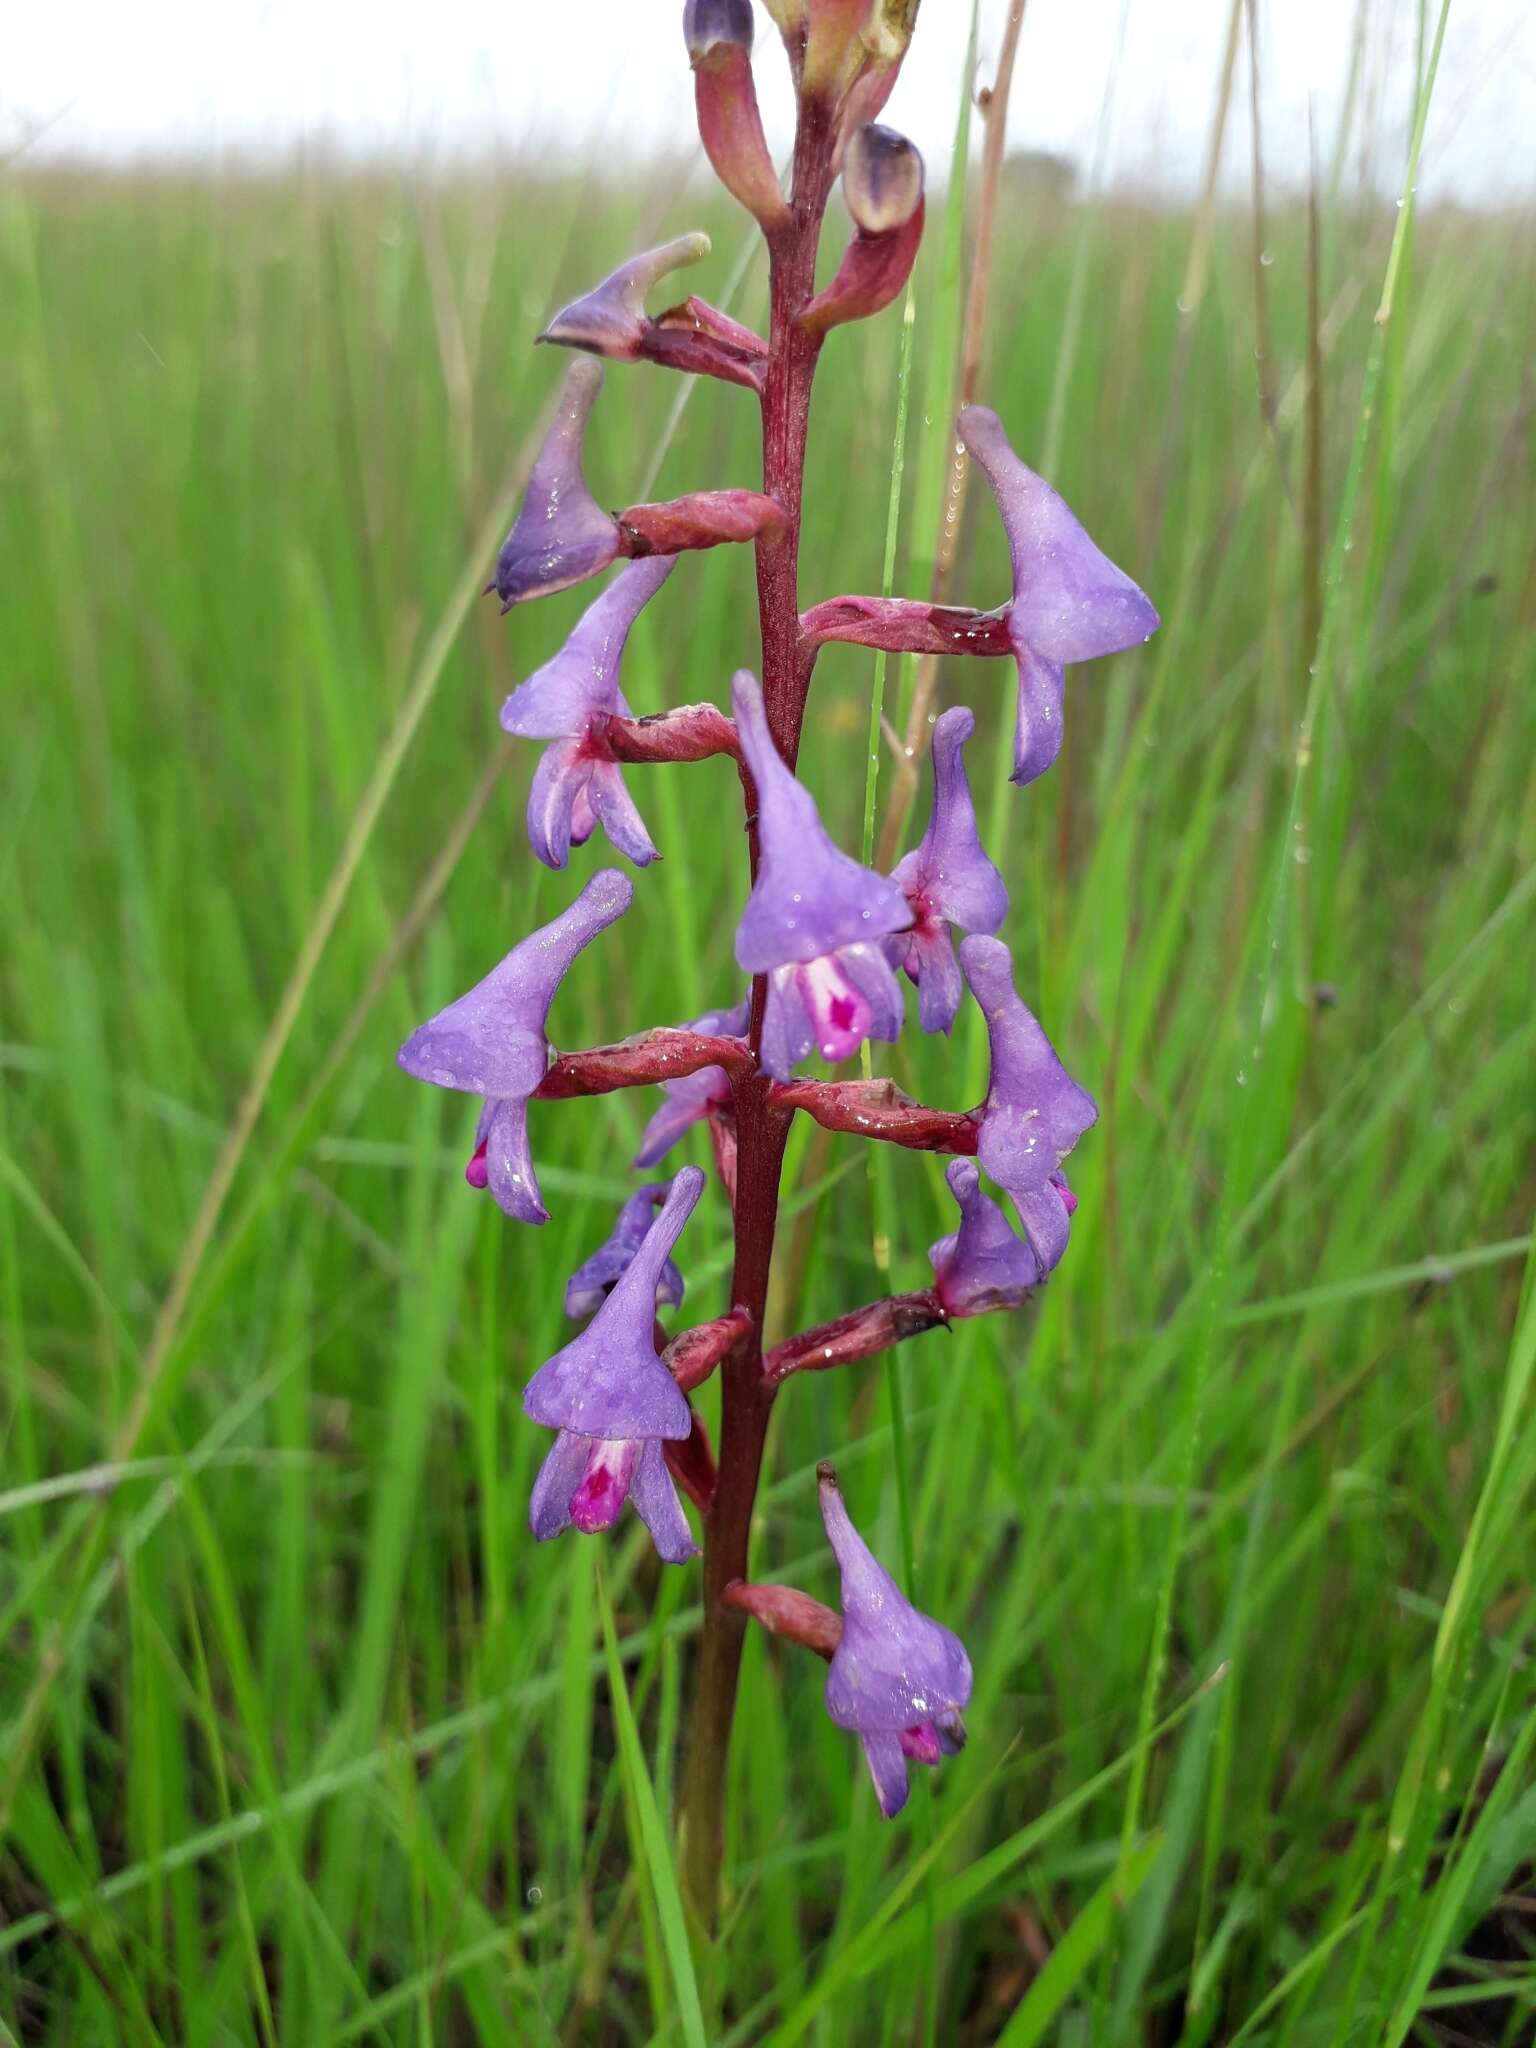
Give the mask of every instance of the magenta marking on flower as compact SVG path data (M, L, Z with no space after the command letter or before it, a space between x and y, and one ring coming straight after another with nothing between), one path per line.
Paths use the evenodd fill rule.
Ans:
M766 1072L787 1081L794 1065L817 1049L830 1059L848 1058L868 1037L894 1041L901 1027L901 995L878 940L909 925L912 913L898 886L842 853L826 833L812 798L782 761L769 731L760 692L752 676L741 671L733 682L733 703L742 751L755 783L761 859L758 876L736 934L736 959L745 972L770 976L761 1057Z
M526 1123L527 1101L542 1081L550 1060L545 1025L554 994L577 954L628 909L634 893L629 880L618 870L599 870L566 911L519 944L484 980L417 1029L399 1050L398 1063L409 1075L437 1086L483 1097L483 1107L466 1176L472 1187L488 1186L500 1206L516 1219L533 1224L547 1221L530 1151Z
M1021 785L1035 779L1053 764L1061 745L1064 667L1121 651L1147 640L1161 622L1147 595L1093 543L1063 499L1015 455L997 414L985 406L969 405L960 414L960 437L986 474L1004 524L1012 560L1014 592L1009 625L1020 676L1013 780Z

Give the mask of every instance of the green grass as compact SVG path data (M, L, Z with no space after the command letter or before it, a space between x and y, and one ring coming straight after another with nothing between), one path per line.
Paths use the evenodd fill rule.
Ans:
M537 1111L534 1137L554 1221L522 1232L463 1190L464 1109L400 1078L391 1056L405 1030L569 897L528 855L519 820L532 757L501 742L494 707L569 627L579 592L501 619L471 598L562 364L525 346L549 308L632 248L701 217L669 172L626 197L585 184L31 179L0 187L0 553L4 926L0 979L0 1603L8 1829L0 1871L0 2016L24 2043L732 2041L1359 2044L1530 2040L1536 2003L1532 1923L1500 1905L1536 1859L1531 1224L1536 1119L1536 599L1528 349L1536 287L1513 221L1404 221L1390 321L1376 322L1397 213L1336 198L1320 228L1321 526L1308 525L1307 218L1279 211L1257 267L1245 215L1216 213L1199 304L1181 313L1195 222L1122 204L1006 206L983 383L1027 458L1055 437L1054 480L1165 614L1148 649L1073 675L1062 767L1027 793L1007 789L1008 687L1001 664L948 665L941 696L978 710L981 801L1006 845L1020 983L1104 1113L1074 1162L1081 1203L1069 1261L1033 1310L914 1342L898 1358L907 1468L898 1472L881 1365L791 1385L774 1428L757 1566L832 1597L812 1469L835 1453L860 1523L899 1565L905 1491L922 1600L964 1632L978 1670L970 1749L887 1828L808 1659L750 1642L731 1792L723 1947L689 1956L666 1841L697 1623L697 1572L659 1572L641 1535L533 1546L524 1500L545 1439L520 1417L520 1385L560 1339L562 1277L603 1231L648 1104L619 1097ZM723 763L630 776L668 858L557 1000L557 1041L594 1042L727 1000L742 861L732 775ZM901 309L830 344L818 393L804 568L808 595L881 587ZM780 1326L832 1315L876 1290L870 1200L891 1227L891 1284L919 1285L946 1211L938 1162L897 1156L872 1186L856 1150L800 1135ZM605 502L755 477L750 404L615 367L591 437L590 475ZM726 550L685 563L633 638L625 686L639 708L714 696L754 649L750 561ZM918 284L897 588L927 574L947 423L927 402L953 331L938 215ZM843 648L820 666L805 768L844 844L858 844L873 657ZM948 1046L908 1040L892 1069L930 1100L974 1101L986 1050L971 1020ZM1006 593L1001 535L973 498L955 590L990 604ZM725 1224L715 1199L687 1237L691 1315L724 1306ZM742 228L705 206L717 252L697 288L721 293Z

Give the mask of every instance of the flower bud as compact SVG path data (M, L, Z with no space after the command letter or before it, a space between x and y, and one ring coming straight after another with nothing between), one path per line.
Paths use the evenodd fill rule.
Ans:
M848 146L843 189L858 229L833 280L800 314L800 325L817 334L850 320L866 318L886 307L904 287L913 267L924 227L923 162L915 146L895 131L869 123L855 132Z
M781 226L789 216L764 134L751 70L752 20L750 0L689 0L684 14L684 32L694 73L698 127L705 151L721 183L748 209L765 229Z
M862 233L883 236L907 224L923 199L924 169L921 155L910 141L894 129L871 122L857 130L848 143L843 172L843 190L849 211Z
M751 0L686 0L684 15L684 34L691 62L697 63L719 44L739 44L749 53L753 45L754 27Z

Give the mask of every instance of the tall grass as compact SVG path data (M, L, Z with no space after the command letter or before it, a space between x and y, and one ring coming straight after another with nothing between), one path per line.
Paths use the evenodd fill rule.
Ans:
M947 666L940 695L974 705L1006 849L1021 983L1105 1113L1081 1154L1073 1254L1033 1311L914 1343L900 1357L913 1545L925 1602L964 1631L979 1673L970 1748L908 1820L884 1827L808 1663L750 1643L730 1814L727 1935L717 1955L681 1952L664 1844L697 1593L637 1537L533 1546L524 1501L543 1441L519 1416L520 1385L559 1339L559 1280L603 1231L648 1105L618 1097L538 1111L534 1135L554 1222L521 1232L462 1189L463 1115L393 1070L403 1032L566 898L521 841L529 756L503 753L494 706L569 627L580 593L500 619L466 601L559 368L525 345L551 307L629 249L700 217L666 175L630 192L516 175L436 188L400 180L14 178L0 192L0 676L5 692L0 1193L5 1790L0 2015L25 2043L791 2040L1333 2043L1530 2039L1536 1955L1514 1904L1536 1852L1531 1648L1533 948L1536 943L1536 638L1529 342L1536 292L1512 222L1434 216L1401 226L1388 321L1377 320L1397 213L1336 193L1319 222L1272 207L1258 262L1250 223L1008 190L982 388L1028 457L1053 425L1055 481L1165 614L1147 650L1073 676L1062 770L1009 792L1003 665ZM667 853L620 937L570 976L552 1020L559 1043L594 1042L728 999L740 873L727 764L630 773ZM812 594L881 586L900 309L830 347L818 397L805 559ZM898 1482L879 1367L797 1384L777 1419L758 1564L829 1596L810 1469L835 1449L860 1521L899 1560ZM595 416L590 473L612 504L659 458L658 492L754 477L749 403L636 370ZM751 647L750 562L723 550L680 571L634 635L625 686L638 707L714 696ZM802 1142L786 1328L874 1292L869 1186L853 1154ZM834 648L820 669L807 773L846 844L857 843L872 656ZM946 1211L937 1163L899 1158L890 1173L892 1284L918 1283ZM924 399L910 420L900 572L926 580L943 420ZM913 393L954 341L935 237L915 292ZM1006 594L1001 536L973 505L953 588L983 604ZM903 1085L937 1097L958 1060L913 1038L892 1056ZM724 1233L692 1243L692 1304L723 1304ZM964 1023L957 1058L979 1093L985 1042ZM724 279L740 226L705 209Z

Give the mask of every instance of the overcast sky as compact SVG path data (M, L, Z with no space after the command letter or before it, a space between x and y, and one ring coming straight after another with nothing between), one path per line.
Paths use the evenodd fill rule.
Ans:
M358 154L405 151L428 159L487 152L643 155L669 143L692 147L691 95L680 30L681 0L73 0L11 0L0 8L0 151L48 159L280 154L304 147ZM1112 180L1186 192L1199 174L1231 0L1029 0L1010 130L1012 142L1093 162L1108 80L1115 80L1105 168ZM1536 190L1536 0L1454 0L1421 189L1425 197L1529 202ZM1267 160L1281 183L1304 173L1310 104L1325 164L1331 156L1343 102L1358 0L1259 0L1262 114ZM933 162L948 151L970 0L924 0L912 53L887 117L910 132ZM1365 0L1371 26L1364 69L1379 184L1391 184L1401 161L1420 0ZM776 35L760 8L756 67L773 140L782 146L789 114ZM1247 75L1240 74L1241 115L1229 134L1230 175L1247 176ZM1007 0L983 0L983 63L995 51Z

